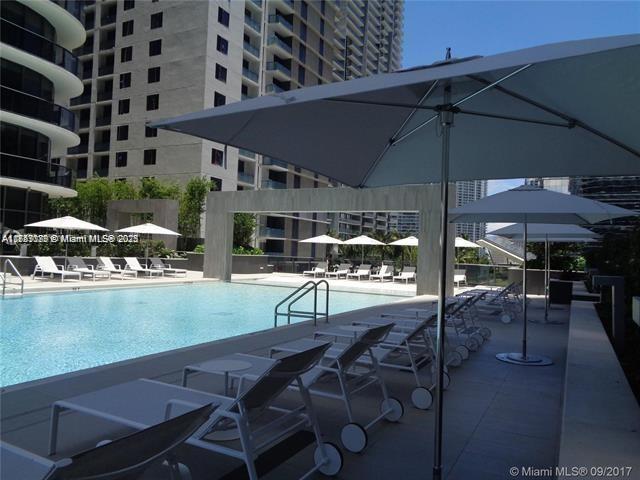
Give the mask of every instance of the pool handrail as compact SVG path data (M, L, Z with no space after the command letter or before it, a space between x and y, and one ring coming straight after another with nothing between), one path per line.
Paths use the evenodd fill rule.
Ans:
M24 280L15 266L10 259L5 259L3 266L2 279L2 297L5 298L6 286L7 284L20 285L20 295L24 295ZM8 282L7 277L7 269L8 265L10 267L13 273L11 274L18 278L19 283L14 283Z
M328 323L329 309L329 283L325 280L321 280L317 281L309 280L295 290L275 306L274 311L274 328L278 326L277 324L279 316L287 316L287 325L290 325L292 316L303 318L313 319L315 327L318 316L325 316L325 323ZM314 292L314 302L313 311L292 310L292 306L310 292ZM325 284L325 312L318 312L318 288L321 284ZM279 312L279 307L291 300L287 306L287 312Z

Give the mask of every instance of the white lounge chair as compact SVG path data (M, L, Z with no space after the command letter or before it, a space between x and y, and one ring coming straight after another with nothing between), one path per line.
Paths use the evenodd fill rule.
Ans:
M32 280L39 272L43 278L46 275L59 275L61 278L61 282L64 282L65 277L74 277L81 281L81 273L67 270L58 266L51 257L45 256L34 256L37 263L32 276Z
M79 257L72 257L68 259L69 270L79 272L84 276L91 277L94 282L98 276L103 278L111 279L111 272L104 270L95 269L93 265L89 266L85 263L83 259Z
M315 277L324 275L326 273L328 266L327 262L320 262L311 270L309 270L303 271L303 276L308 275L313 275L314 279Z
M404 267L401 273L392 277L392 282L399 281L404 281L408 284L409 281L415 281L416 277L416 267Z
M334 277L339 280L341 276L347 277L347 275L350 271L350 269L351 265L347 263L343 264L340 264L335 271L326 272L325 277L329 278Z
M49 454L55 454L59 432L60 413L69 410L134 429L139 429L162 422L168 416L176 411L214 404L218 407L200 429L187 439L185 443L194 447L239 459L245 463L250 480L258 480L258 474L255 463L258 456L294 433L312 426L317 446L313 456L315 465L303 476L308 479L315 470L327 475L336 475L342 467L342 456L338 448L323 441L317 420L309 396L300 379L307 372L316 365L328 346L325 342L315 348L275 361L267 359L270 363L261 375L251 381L241 378L237 390L237 396L233 398L147 379L139 379L55 402L52 407ZM274 402L294 380L301 386L302 405L290 410L273 406ZM241 442L230 441L239 437Z
M159 269L153 269L142 267L136 257L124 257L126 263L125 270L129 270L137 272L146 274L150 277L153 277L155 275L160 276L164 276L164 271Z
M170 419L148 428L113 441L103 442L97 447L81 452L71 457L54 461L0 440L0 478L10 480L39 480L80 478L103 479L130 478L132 474L137 478L150 464L165 458L170 469L165 477L173 479L182 478L180 474L187 467L178 464L171 452L179 446L206 422L216 407L210 404Z
M166 264L162 259L155 257L150 258L151 264L151 269L158 269L163 271L165 275L173 276L182 275L186 277L187 273L187 269L172 268L170 264Z
M358 280L360 280L364 278L369 278L371 271L371 265L369 264L364 264L359 266L356 272L352 273L348 273L346 279L352 278L356 278Z
M466 287L467 283L466 270L462 269L455 269L454 271L454 275L453 279L454 283L458 288L463 282Z
M138 272L136 271L124 269L119 265L114 265L112 259L108 257L98 257L98 269L103 271L107 271L113 274L119 274L124 281L125 276L129 276L137 278Z
M370 280L374 280L379 279L382 283L385 279L389 279L392 280L393 278L393 267L389 265L382 265L379 270L378 273L370 275Z

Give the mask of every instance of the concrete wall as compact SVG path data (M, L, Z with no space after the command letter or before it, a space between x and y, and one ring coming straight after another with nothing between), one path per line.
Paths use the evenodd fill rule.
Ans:
M366 189L355 189L347 188L266 190L210 193L207 200L204 276L230 280L232 271L233 212L267 213L272 212L306 212L381 211L417 211L421 218L419 235L417 289L417 294L436 294L438 290L440 253L439 241L440 229L440 189L438 184L430 185L386 187ZM453 291L453 251L455 229L451 226L447 244L448 253L447 272L447 289L450 295ZM455 196L455 188L451 187L450 201L452 206Z
M142 199L140 200L113 200L108 202L107 211L107 223L106 228L113 231L131 226L131 215L137 213L151 213L153 217L152 223L173 231L178 231L178 214L179 204L177 200L163 199ZM155 240L162 240L167 248L174 249L177 247L177 237L165 235L151 237Z

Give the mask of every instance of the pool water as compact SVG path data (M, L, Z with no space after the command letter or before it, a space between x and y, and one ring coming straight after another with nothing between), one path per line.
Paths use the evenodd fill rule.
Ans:
M216 282L217 283L143 288L129 288L83 292L29 295L20 299L0 300L0 386L6 386L60 374L257 331L273 327L274 306L292 292L290 288ZM399 300L397 296L375 295L332 291L330 295L330 315ZM308 298L296 305L296 309L312 310L312 299ZM319 296L319 309L324 310L324 294ZM286 324L286 317L280 317L279 325ZM291 323L305 320L293 318Z

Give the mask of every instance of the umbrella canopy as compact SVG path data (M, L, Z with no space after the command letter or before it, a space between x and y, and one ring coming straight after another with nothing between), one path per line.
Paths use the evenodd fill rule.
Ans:
M389 243L389 245L396 246L418 246L418 240L419 239L414 236L410 236L403 239L400 239Z
M473 242L467 240L461 237L456 237L455 240L455 247L458 248L484 248L479 245Z
M153 235L160 235L181 236L181 234L165 228L156 225L151 223L145 223L143 224L137 225L117 230L115 232L122 233L133 233Z
M344 243L340 240L327 235L322 235L298 241L301 243L308 243L329 244L340 244Z
M565 241L570 242L572 238L578 241L585 239L593 239L599 237L597 234L583 227L577 225L565 224L531 224L527 226L528 241L532 241L539 240L543 241L548 240L556 242L559 241ZM524 224L511 224L488 233L509 238L522 238L524 233Z
M348 245L384 245L386 244L373 238L369 237L365 235L360 235L360 236L352 238L343 242L343 244Z
M635 34L550 44L491 56L454 59L429 66L264 96L152 123L151 126L186 133L264 154L319 173L351 186L377 186L440 181L441 137L437 125L438 113L445 109L454 115L455 140L450 149L450 180L582 175L615 175L638 174L640 154L640 117L636 114L640 99L640 69L636 66L640 53L640 35Z
M81 220L71 216L65 216L57 218L41 221L25 225L25 227L31 227L46 228L64 230L96 231L107 231L107 229L95 224Z

